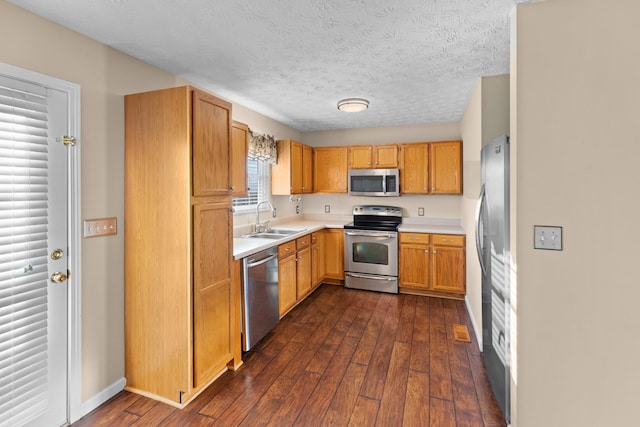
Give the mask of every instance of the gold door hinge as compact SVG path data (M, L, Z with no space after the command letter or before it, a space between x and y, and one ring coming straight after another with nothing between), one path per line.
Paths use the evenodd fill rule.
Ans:
M60 137L56 138L57 143L58 142L62 142L65 146L75 146L76 142L76 138L72 136L68 136L67 135Z

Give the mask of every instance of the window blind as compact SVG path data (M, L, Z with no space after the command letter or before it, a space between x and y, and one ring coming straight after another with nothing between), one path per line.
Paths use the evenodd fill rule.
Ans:
M233 199L233 206L237 211L255 209L256 205L260 202L268 199L270 183L269 178L270 164L260 160L254 159L247 159L247 171L248 195L243 197L237 197Z
M47 406L48 361L47 354L47 315L48 271L47 267L48 197L47 97L45 89L0 76L0 426L24 424Z

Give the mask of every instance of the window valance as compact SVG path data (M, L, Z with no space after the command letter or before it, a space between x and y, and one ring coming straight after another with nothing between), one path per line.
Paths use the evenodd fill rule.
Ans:
M265 134L257 134L249 129L249 142L248 157L251 159L257 159L272 164L277 163L277 143L274 136Z

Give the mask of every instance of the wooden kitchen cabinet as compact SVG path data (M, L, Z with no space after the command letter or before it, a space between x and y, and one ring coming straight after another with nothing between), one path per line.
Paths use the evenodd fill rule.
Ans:
M311 269L312 265L310 243L311 245L311 235L306 235L296 240L296 260L297 264L296 269L297 301L301 300L309 294L311 290Z
M326 264L325 255L326 251L325 246L325 231L323 230L312 233L311 242L311 287L314 289L321 284L326 274Z
M401 144L400 149L400 190L401 194L429 194L429 143L413 143L411 144Z
M314 169L313 176L313 186L316 193L347 193L348 188L347 184L348 178L348 147L343 146L339 147L317 147L313 149L314 157L313 165Z
M297 303L297 270L296 251L295 240L278 246L278 272L279 294L279 312L281 317L291 309Z
M400 177L401 183L400 190L402 194L462 194L462 141L442 141L441 142L409 143L400 145Z
M399 285L402 293L415 293L434 296L462 299L466 293L466 258L465 235L450 235L402 232L400 236L399 251Z
M248 139L249 141L249 129L247 125L233 120L232 125L231 162L231 175L230 188L233 197L247 196L248 192L247 177Z
M271 191L273 195L285 195L311 193L313 192L313 181L312 177L313 169L312 165L313 159L313 150L309 147L296 141L290 140L278 140L277 145L278 157L277 164L271 165Z
M398 145L368 145L366 146L353 146L349 147L349 154L350 158L349 165L351 169L382 168L398 168Z
M430 143L430 151L429 155L430 159L429 175L431 189L430 194L462 194L462 141L445 141L443 142L434 142Z
M325 263L326 273L325 278L335 281L344 281L344 229L325 229Z
M234 368L241 364L239 324L239 291L232 280L232 225L229 169L231 130L231 104L199 90L186 86L125 96L125 282L125 372L128 390L183 407L228 367Z

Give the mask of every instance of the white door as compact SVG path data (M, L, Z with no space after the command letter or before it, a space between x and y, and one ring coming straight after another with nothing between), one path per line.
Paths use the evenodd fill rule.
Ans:
M0 426L60 426L68 422L68 323L67 253L68 249L68 149L55 139L67 133L67 95L62 92L0 76Z

